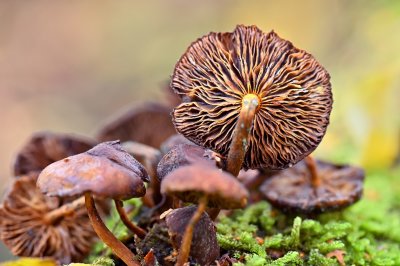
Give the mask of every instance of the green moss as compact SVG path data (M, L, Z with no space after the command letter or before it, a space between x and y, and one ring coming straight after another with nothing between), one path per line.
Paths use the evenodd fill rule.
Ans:
M222 217L217 225L218 239L221 247L242 259L243 263L238 265L339 265L338 259L334 257L328 259L327 254L336 251L344 251L344 262L349 265L400 265L400 179L400 169L391 172L371 173L367 179L364 198L357 204L341 212L325 214L309 219L302 217L291 217L275 211L264 201L251 206L244 210L237 211L230 217ZM277 253L282 257L272 260Z

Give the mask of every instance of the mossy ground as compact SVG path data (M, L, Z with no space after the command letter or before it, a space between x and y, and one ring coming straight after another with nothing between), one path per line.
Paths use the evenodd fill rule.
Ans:
M356 204L342 211L309 217L284 214L272 208L266 201L251 205L247 209L235 211L232 215L220 217L217 227L219 244L223 250L238 261L235 265L259 266L264 265L378 265L386 266L400 265L400 169L388 171L376 171L367 174L363 199ZM116 223L117 219L110 219L107 225L121 237L125 237L127 233L124 227ZM106 257L109 253L102 245L98 245L95 253ZM137 205L138 201L134 200L133 203Z

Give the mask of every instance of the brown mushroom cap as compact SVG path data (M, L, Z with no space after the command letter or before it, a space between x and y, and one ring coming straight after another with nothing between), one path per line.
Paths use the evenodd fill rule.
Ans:
M87 151L95 145L95 142L82 137L75 136L71 135L48 132L36 132L21 149L16 156L14 163L14 175L16 176L28 174L30 172L38 172L45 168L49 164L70 156Z
M315 59L311 54L294 47L292 43L281 38L274 32L264 33L255 26L239 26L231 33L211 33L192 43L176 65L171 84L172 88L181 97L182 103L173 110L173 121L178 132L197 144L215 150L224 156L228 154L232 136L240 111L243 97L247 94L253 94L258 97L260 103L255 115L248 142L249 146L245 158L243 167L253 169L257 168L282 169L295 164L313 151L321 141L327 127L332 106L332 98L329 74Z
M194 228L190 254L191 262L196 263L199 265L210 265L219 257L220 249L217 241L216 230L213 222L205 211ZM187 225L198 207L194 206L189 206L182 208L176 209L170 212L166 217L166 223L168 227L168 231L173 245L176 250L180 249L181 244Z
M71 215L63 217L57 223L49 224L45 218L48 213L58 208L64 204L69 203L71 199L62 199L54 197L45 197L36 187L36 182L37 176L23 176L15 180L12 186L8 192L0 208L0 238L13 254L18 256L35 257L52 257L58 260L63 264L82 260L90 251L91 247L96 239L96 236L90 223L86 210L83 206Z
M202 163L196 163L178 168L165 176L161 183L161 192L168 194L173 195L186 202L197 203L202 196L207 195L208 197L208 206L216 208L229 209L242 208L246 206L248 197L248 193L244 186L232 175L208 164Z
M109 122L106 123L99 131L97 135L100 141L108 141L118 139L123 142L128 141L135 141L157 148L159 148L162 142L172 135L176 133L176 131L171 121L170 108L157 103L148 103L141 106L136 106L125 113L114 118Z
M136 197L140 197L144 195L146 191L144 181L150 181L147 173L143 166L131 156L123 150L119 142L113 141L99 144L92 149L84 153L69 157L60 161L54 163L45 168L41 173L38 179L37 184L43 193L49 196L70 196L81 195L88 191L100 197L118 199L122 200Z
M201 161L205 163L209 163L211 165L216 165L220 159L212 151L208 150L196 145L184 144L180 144L175 146L166 154L163 157L160 161L157 167L157 176L160 181L167 175L171 172L180 167L191 164Z
M166 154L167 153L175 146L181 144L188 144L195 145L195 144L180 134L174 134L165 140L160 146L160 150L162 154Z
M363 189L364 171L360 168L347 165L337 165L321 161L316 159L316 168L320 181L320 185L314 189L310 182L310 172L303 160L291 168L283 170L264 182L260 190L271 204L284 211L289 212L312 213L318 213L340 209L350 205L361 198Z

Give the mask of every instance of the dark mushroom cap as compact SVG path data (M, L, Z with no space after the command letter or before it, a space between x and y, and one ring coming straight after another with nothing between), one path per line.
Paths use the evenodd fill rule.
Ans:
M58 260L63 264L81 260L88 255L96 239L96 235L90 223L86 210L83 206L75 211L73 215L65 216L56 223L49 225L44 216L51 211L60 207L64 204L68 203L73 199L62 199L55 197L45 197L36 187L36 182L37 176L29 175L31 176L23 176L15 180L7 194L0 208L0 238L15 256L34 257L52 257Z
M180 134L174 134L168 138L161 144L160 149L161 153L164 154L168 153L174 146L181 144L188 144L195 145L195 144Z
M157 103L148 103L141 106L136 106L125 113L114 118L109 122L106 123L99 131L97 135L100 141L108 141L118 139L123 142L128 141L135 141L157 148L159 148L162 142L170 136L176 133L176 131L171 121L170 108Z
M246 206L248 197L248 193L244 186L232 175L208 164L202 163L197 163L178 168L165 176L161 183L161 192L178 197L180 200L187 202L197 203L202 196L208 195L208 206L217 208L228 209L242 208Z
M163 157L160 161L157 167L157 176L160 181L167 175L174 170L180 167L191 164L201 161L205 163L209 163L211 165L216 165L220 159L212 151L208 150L196 145L184 144L180 144L175 146L166 154Z
M30 172L39 172L42 170L48 165L54 162L73 155L87 151L95 145L95 142L82 137L71 135L48 132L36 132L21 149L16 156L14 163L14 176L26 175Z
M260 188L260 190L271 204L280 209L287 212L310 213L318 213L340 209L350 205L361 198L363 189L364 171L360 168L347 165L337 165L321 161L316 159L316 168L321 184L314 190L310 183L310 172L303 160L291 168L283 170L266 180Z
M149 178L143 166L131 156L123 150L118 141L100 143L92 149L84 153L69 157L60 161L54 163L45 168L41 173L38 179L37 184L43 193L49 196L70 196L81 195L88 191L100 197L118 199L122 200L136 197L140 197L144 195L146 191L144 181L149 181Z
M321 141L327 127L332 106L332 98L329 74L315 59L311 54L297 48L290 42L281 38L274 32L264 33L255 26L239 26L231 33L211 33L192 43L176 65L171 84L172 88L181 97L182 103L173 110L173 121L178 132L197 144L215 150L224 156L228 154L232 136L240 111L243 97L247 94L255 94L259 99L260 103L254 119L248 142L249 146L245 157L243 168L259 168L282 169L295 164L313 151Z
M216 230L213 221L209 218L208 214L204 212L194 228L192 242L190 252L190 261L199 265L210 265L219 257L220 249L217 241ZM197 208L195 205L177 209L170 212L166 217L166 223L168 227L168 231L173 245L176 250L180 249L181 244L186 227Z

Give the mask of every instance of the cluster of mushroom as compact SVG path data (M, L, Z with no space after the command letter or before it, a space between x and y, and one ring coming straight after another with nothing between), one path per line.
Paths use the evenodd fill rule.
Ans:
M246 207L248 203L264 198L283 211L315 213L342 208L358 200L362 192L363 171L357 167L335 165L313 159L309 156L319 144L326 131L332 106L332 98L329 73L309 54L297 48L273 32L264 33L255 26L238 26L232 33L211 33L192 43L176 65L168 91L171 105L149 104L135 109L106 124L98 133L96 147L94 141L81 146L78 140L65 137L50 144L44 144L51 134L44 134L41 141L32 140L16 161L16 175L36 175L17 179L0 209L0 215L7 218L0 223L0 237L16 255L39 256L52 256L64 263L78 260L87 254L93 241L93 230L126 265L151 265L184 265L188 262L211 266L220 256L214 223L220 211ZM128 247L108 230L95 206L95 200L105 205L104 199L113 199L121 220L135 235L134 248ZM123 200L140 196L151 217L150 221L139 226L130 220L123 206ZM160 231L162 227L167 228L166 246L148 246ZM23 187L22 182L29 182L29 198L18 196L18 187ZM38 211L36 219L23 217L26 209L27 214ZM12 220L18 218L20 224L27 223L28 229L22 229ZM56 234L54 230L63 230L64 235ZM66 234L74 240L63 241ZM87 219L91 221L93 228L88 226ZM36 180L39 190L33 187ZM169 116L172 109L172 124ZM87 212L82 208L85 202Z

